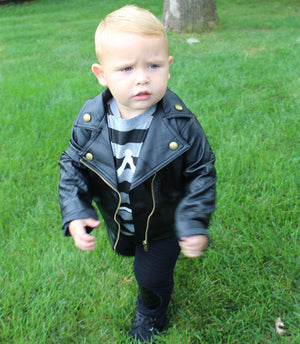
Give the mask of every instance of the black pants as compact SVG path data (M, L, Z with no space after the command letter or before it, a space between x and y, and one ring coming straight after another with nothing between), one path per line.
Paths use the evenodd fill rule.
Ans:
M134 269L135 277L139 286L139 294L137 302L137 308L143 315L164 315L167 311L174 285L173 278L173 273L180 250L176 237L172 237L152 242L148 244L148 250L146 251L141 243L136 244L134 238L121 235L116 251L120 254L126 256L134 256Z

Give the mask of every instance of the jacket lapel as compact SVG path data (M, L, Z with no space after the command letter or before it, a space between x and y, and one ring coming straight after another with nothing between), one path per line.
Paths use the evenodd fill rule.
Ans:
M107 125L105 116L103 116L100 126L93 133L89 141L89 143L85 148L83 152L83 157L90 151L93 155L93 161L87 161L85 158L85 163L89 166L109 184L114 188L117 189L118 185L116 174L115 165L111 146L109 134L109 130Z
M139 156L135 172L131 186L131 190L150 177L188 150L190 146L169 124L167 119L163 115L163 114L160 110L153 115L153 119L146 138Z

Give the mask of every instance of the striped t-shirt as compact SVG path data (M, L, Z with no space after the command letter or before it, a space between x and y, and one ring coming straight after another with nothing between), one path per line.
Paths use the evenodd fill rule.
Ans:
M111 143L113 153L118 181L118 187L121 197L121 205L117 214L117 218L121 225L121 232L126 235L134 235L135 231L133 221L131 205L130 206L129 192L131 184L136 167L138 158L152 120L154 112L156 111L156 105L153 105L150 109L139 115L130 119L122 119L115 100L113 98L109 103L109 108L107 117Z

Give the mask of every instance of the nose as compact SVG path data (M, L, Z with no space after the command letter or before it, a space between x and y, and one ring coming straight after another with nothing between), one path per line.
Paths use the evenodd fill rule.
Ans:
M136 72L136 85L144 85L149 83L149 77L147 71L146 71L143 69L138 69Z

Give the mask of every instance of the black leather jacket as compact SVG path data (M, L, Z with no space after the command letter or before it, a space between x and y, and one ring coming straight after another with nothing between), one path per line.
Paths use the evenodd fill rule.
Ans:
M216 175L214 166L215 158L203 131L195 116L188 110L178 96L168 89L163 99L159 102L148 133L140 154L131 186L130 197L137 241L147 245L148 241L161 239L176 234L178 238L197 234L207 235L207 229L211 215L215 208L215 189ZM97 213L91 202L94 201L102 214L112 246L116 248L120 233L120 223L115 219L120 205L120 198L113 156L111 148L106 116L106 104L111 95L107 89L96 97L87 101L81 110L74 124L72 138L66 151L62 153L60 162L61 172L59 191L64 234L69 235L68 226L72 220L91 217L97 218Z

